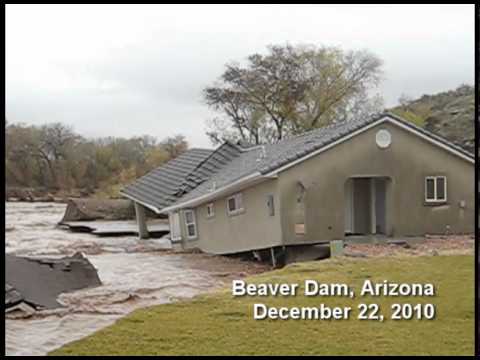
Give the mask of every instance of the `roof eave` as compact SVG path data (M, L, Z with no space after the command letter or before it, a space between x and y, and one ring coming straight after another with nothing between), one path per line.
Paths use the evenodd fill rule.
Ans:
M153 211L158 214L160 214L160 209L152 205L139 200L136 198L130 195L125 193L121 190L120 189L120 194L125 197L133 201L138 203L147 208Z

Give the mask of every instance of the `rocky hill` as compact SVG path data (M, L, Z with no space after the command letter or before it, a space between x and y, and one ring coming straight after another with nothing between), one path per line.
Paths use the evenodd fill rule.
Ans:
M431 95L424 95L417 99L409 99L403 96L400 100L400 105L390 110L424 128L445 138L473 153L475 144L475 128L474 124L475 110L475 90L473 86L467 85L462 85L456 89Z

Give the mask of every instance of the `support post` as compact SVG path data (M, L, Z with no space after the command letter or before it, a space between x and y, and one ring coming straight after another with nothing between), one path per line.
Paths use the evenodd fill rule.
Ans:
M145 239L149 238L149 233L146 222L146 218L145 209L143 206L136 202L134 202L135 211L137 224L138 225L139 237L141 239Z
M275 251L273 247L271 249L272 264L274 268L276 267L277 263L276 264Z
M375 235L376 233L376 187L375 178L373 177L371 178L370 179L370 198L371 207L370 205L371 219L371 234Z

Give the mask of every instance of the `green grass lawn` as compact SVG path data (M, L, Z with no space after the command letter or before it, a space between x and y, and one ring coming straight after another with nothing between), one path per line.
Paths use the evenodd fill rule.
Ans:
M342 282L349 284L355 289L357 295L354 299L338 297L304 297L301 292L295 297L250 297L232 298L230 289L190 300L138 310L114 324L83 339L67 345L51 353L53 355L164 355L213 354L220 355L243 354L363 355L378 354L401 355L411 354L438 355L457 354L474 355L474 256L433 256L429 257L394 257L359 259L339 258L324 261L293 264L282 269L248 278L248 282L272 282L303 283L304 279L313 279L323 283ZM350 320L253 320L253 304L259 302L272 306L319 306L322 302L331 306L351 306L355 309ZM409 320L361 321L356 319L356 305L361 302L377 302L386 316L390 314L390 304L408 302L413 304L430 302L436 305L437 315L434 320ZM438 296L432 297L389 298L385 297L359 297L360 284L367 278L376 281L419 283L435 283Z

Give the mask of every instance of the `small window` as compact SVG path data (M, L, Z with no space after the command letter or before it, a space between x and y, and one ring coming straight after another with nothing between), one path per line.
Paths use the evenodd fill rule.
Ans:
M196 226L195 215L193 210L186 210L184 213L185 217L185 221L187 236L187 238L191 239L197 237L197 231Z
M237 207L235 198L231 197L233 198L228 199L228 208L229 212L232 212L236 210L236 206Z
M426 181L426 200L429 201L434 201L436 197L435 194L435 179L433 178L427 178Z
M171 240L179 240L181 239L180 220L178 212L176 213L170 214L169 218L170 224Z
M229 215L233 215L243 211L243 206L242 195L243 194L239 193L232 196L227 199L227 211Z
M214 215L214 205L215 204L211 203L207 205L207 218L212 218Z
M447 180L445 176L430 176L425 178L425 202L445 202L447 199Z

